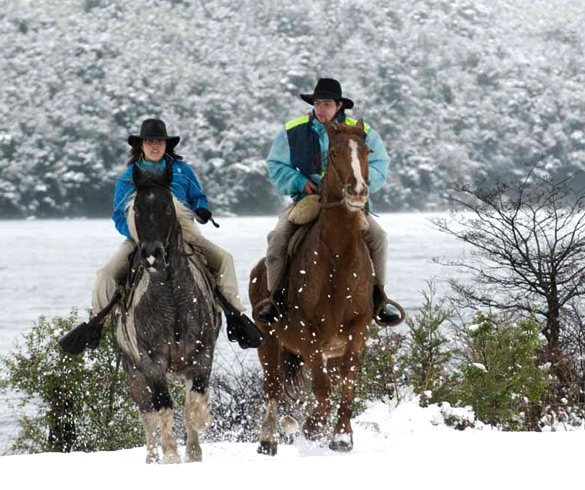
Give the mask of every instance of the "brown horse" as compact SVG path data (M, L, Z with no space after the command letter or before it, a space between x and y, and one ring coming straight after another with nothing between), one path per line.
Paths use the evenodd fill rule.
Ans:
M329 447L334 450L349 451L354 447L350 420L353 412L354 383L360 367L360 359L373 313L373 268L363 234L367 222L363 213L368 201L368 149L364 141L364 127L361 119L356 126L332 123L326 125L330 141L327 168L322 180L320 199L322 208L319 216L297 252L291 260L285 294L286 309L277 322L267 325L257 321L257 325L264 335L264 343L257 349L263 371L263 382L267 411L262 426L258 452L273 455L277 453L277 401L298 394L298 387L304 365L308 367L312 376L312 389L316 400L314 409L306 418L304 430L306 438L315 439L321 436L327 424L332 406L332 396L338 383L342 385L341 400L337 414L338 418ZM263 258L252 271L249 292L252 305L256 306L267 295L265 262Z

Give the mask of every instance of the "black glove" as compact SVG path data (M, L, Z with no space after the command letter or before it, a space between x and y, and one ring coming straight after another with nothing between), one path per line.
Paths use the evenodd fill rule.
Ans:
M204 224L208 222L211 219L212 215L211 211L207 209L202 207L198 207L195 211L196 218L199 223Z

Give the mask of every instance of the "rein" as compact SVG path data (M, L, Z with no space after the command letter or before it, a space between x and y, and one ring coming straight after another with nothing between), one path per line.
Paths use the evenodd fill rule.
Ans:
M337 180L341 183L343 196L340 200L328 202L320 202L320 208L330 208L345 205L345 184L341 178L340 174L335 166L333 160L330 149L327 155L327 168L323 174L324 178L325 174L330 167L334 170Z

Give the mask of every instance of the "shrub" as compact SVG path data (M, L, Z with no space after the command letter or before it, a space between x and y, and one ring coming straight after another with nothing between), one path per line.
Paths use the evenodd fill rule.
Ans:
M403 378L402 368L399 362L399 353L404 343L404 337L400 334L388 332L381 329L373 323L369 329L368 338L361 359L360 371L356 379L355 392L356 412L363 410L365 401L373 401L380 400L387 401L398 395L398 387Z
M265 405L262 387L262 374L258 366L243 362L236 357L235 361L229 366L215 369L210 382L211 394L211 411L214 421L211 427L203 433L202 441L214 441L227 440L233 442L256 442L258 438L258 431L265 413Z
M423 292L424 301L417 314L413 317L407 317L406 322L408 327L407 342L407 351L402 359L408 374L409 381L414 391L420 398L421 406L445 400L448 396L452 380L452 376L448 372L448 365L451 358L451 353L448 347L449 341L442 331L444 324L452 315L450 311L446 309L442 301L435 303L435 289L433 284L429 282L429 292Z
M116 348L112 328L105 328L100 347L81 356L73 357L63 353L56 342L60 336L78 323L77 314L74 310L68 318L58 318L51 321L41 317L30 332L24 335L22 344L18 344L10 354L0 358L0 391L14 390L20 394L19 408L29 407L28 415L21 415L19 433L10 450L15 453L87 451L113 450L143 445L143 432L134 403L127 393L126 377L122 367L121 352Z
M464 353L464 362L461 368L461 381L458 392L459 401L472 406L478 419L506 430L515 430L535 428L535 421L528 416L534 406L539 405L547 389L546 373L536 363L537 352L544 342L540 334L541 326L531 317L517 322L490 314L477 313L471 326L468 330L468 345Z

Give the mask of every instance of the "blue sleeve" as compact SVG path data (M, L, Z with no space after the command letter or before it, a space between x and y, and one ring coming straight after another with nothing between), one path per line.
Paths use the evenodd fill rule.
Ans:
M134 192L134 186L132 178L132 164L118 180L116 184L113 207L113 213L112 218L119 233L132 240L132 237L129 231L126 218L126 206Z
M302 193L304 186L309 179L299 172L294 166L291 161L289 144L285 128L283 127L274 140L267 158L267 163L269 178L277 191L283 195L293 195L298 193Z
M369 176L369 182L370 192L373 193L377 192L383 185L388 174L390 160L383 143L376 130L370 129L367 134L366 138L366 142L371 152L368 156Z
M199 207L202 207L210 210L210 208L206 195L205 195L194 171L186 162L181 165L184 178L186 179L186 196L189 207L194 211Z

